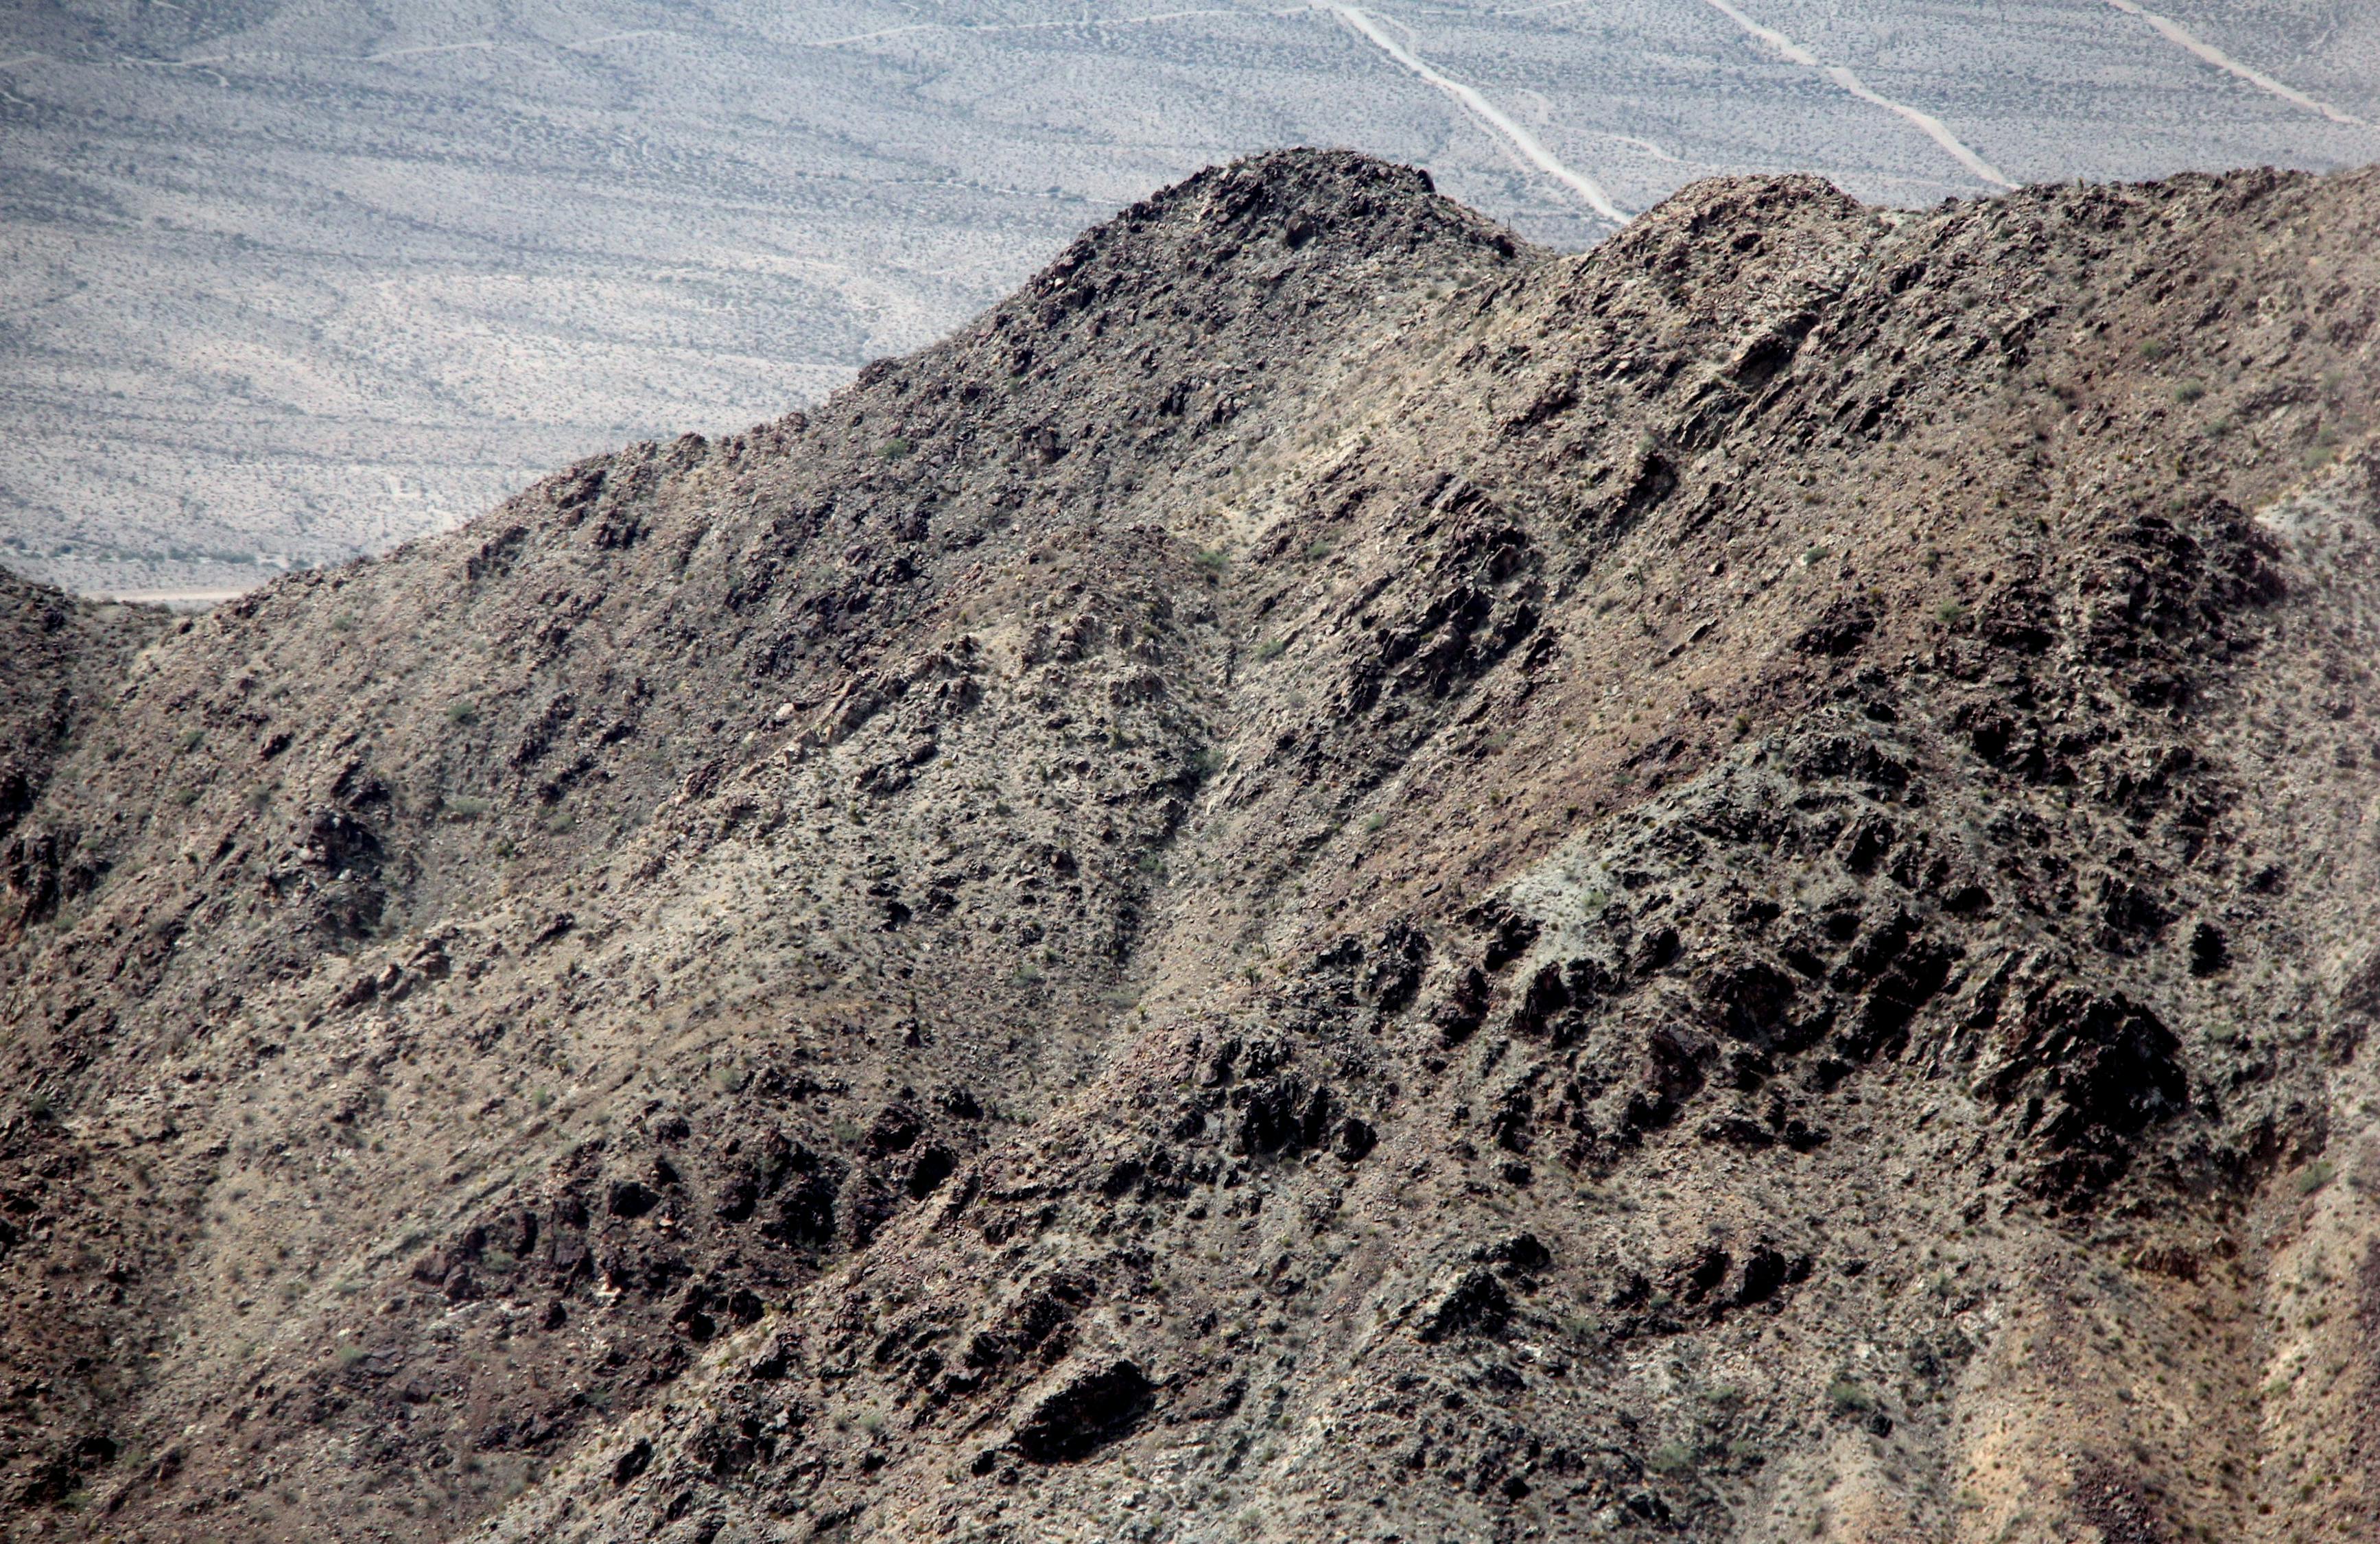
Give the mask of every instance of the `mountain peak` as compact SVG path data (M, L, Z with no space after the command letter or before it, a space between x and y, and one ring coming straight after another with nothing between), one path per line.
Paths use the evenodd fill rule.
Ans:
M11 724L55 702L6 835L0 1287L44 1308L0 1328L18 1421L0 1499L29 1536L581 1538L1507 1536L1661 1529L1691 1538L2110 1536L2315 1538L2374 1506L2362 1319L2303 1306L2370 1265L2364 1034L2380 973L2353 898L2371 890L2373 536L2368 362L2374 182L2250 175L1873 213L1809 177L1698 183L1578 257L1536 250L1436 195L1423 174L1339 152L1281 152L1204 173L1104 223L975 324L748 434L627 447L554 475L462 529L176 624L12 591Z

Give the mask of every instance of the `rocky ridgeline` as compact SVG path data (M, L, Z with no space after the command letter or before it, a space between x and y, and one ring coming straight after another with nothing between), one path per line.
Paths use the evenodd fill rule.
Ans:
M1880 213L1804 178L1698 184L1582 258L1534 250L1377 162L1298 152L1207 173L1118 215L974 326L818 407L729 440L636 446L551 478L460 532L178 620L12 585L0 803L7 1079L0 1185L8 1530L29 1538L2362 1538L2378 1525L2373 1019L2374 520L2372 179L2245 173Z

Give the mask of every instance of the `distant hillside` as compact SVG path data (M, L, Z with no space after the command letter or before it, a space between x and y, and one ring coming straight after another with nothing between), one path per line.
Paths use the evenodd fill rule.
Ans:
M12 590L0 926L0 1499L22 1538L669 1539L2368 1539L2380 1526L2380 1149L2374 1065L2379 460L2370 449L2380 174L2236 173L1879 213L1809 178L1698 182L1582 258L1536 249L1375 160L1294 152L1202 173L1098 226L983 319L801 414L722 440L638 444L554 475L464 529L177 620Z

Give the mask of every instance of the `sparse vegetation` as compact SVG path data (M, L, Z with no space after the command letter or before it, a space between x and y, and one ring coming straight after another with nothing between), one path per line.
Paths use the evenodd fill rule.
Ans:
M1839 1377L1828 1384L1826 1393L1829 1406L1838 1415L1867 1413L1876 1407L1876 1399L1863 1385L1846 1377Z

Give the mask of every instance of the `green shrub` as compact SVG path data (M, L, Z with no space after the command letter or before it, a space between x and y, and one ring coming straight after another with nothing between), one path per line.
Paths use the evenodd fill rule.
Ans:
M2294 1181L2299 1195L2312 1195L2327 1185L2336 1175L2336 1166L2328 1161L2317 1161L2301 1173Z
M1847 1378L1838 1378L1829 1383L1827 1393L1830 1407L1839 1415L1868 1412L1875 1408L1875 1399L1862 1385Z
M492 801L483 797L458 795L447 796L443 801L443 808L454 819L466 821L474 821L486 814L492 807Z
M186 753L198 748L204 741L204 732L201 728L193 727L183 732L177 738L176 745L179 751Z
M2178 403L2185 405L2194 402L2205 395L2205 387L2196 381L2182 382L2174 388L2173 396Z
M477 723L480 714L475 703L467 699L456 700L449 704L445 711L446 720L452 724L460 727L467 727Z
M1255 658L1260 662L1269 662L1281 656L1287 647L1285 640L1276 638L1262 643L1255 651Z
M1201 550L1194 558L1195 565L1211 578L1220 577L1229 566L1229 555L1218 547Z
M904 459L911 456L915 448L913 443L905 437L894 436L884 443L879 451L882 457L889 460Z
M1678 1476L1690 1471L1694 1465L1694 1455L1692 1449L1681 1442L1670 1441L1657 1447L1645 1457L1646 1467L1663 1476Z

